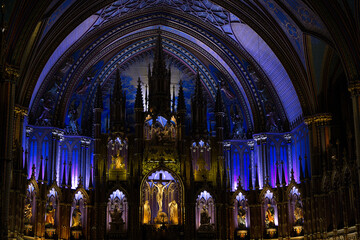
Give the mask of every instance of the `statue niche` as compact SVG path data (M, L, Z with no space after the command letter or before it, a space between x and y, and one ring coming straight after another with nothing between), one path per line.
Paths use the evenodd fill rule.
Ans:
M196 225L199 232L213 232L215 229L215 208L213 199L209 192L205 191L201 192L197 199L196 206Z
M108 150L108 157L109 175L109 179L110 181L123 180L121 181L126 180L127 153L128 147L127 143L127 139L122 139L118 136L117 138L113 140L114 139L109 140L107 148Z
M180 216L181 196L180 185L179 181L172 176L169 172L163 170L152 173L143 183L142 192L142 199L143 215L142 224L167 224L178 225L180 222Z
M118 189L117 190L113 192L110 196L107 206L107 227L108 231L113 232L126 232L127 227L128 209L128 204L127 199L124 193Z

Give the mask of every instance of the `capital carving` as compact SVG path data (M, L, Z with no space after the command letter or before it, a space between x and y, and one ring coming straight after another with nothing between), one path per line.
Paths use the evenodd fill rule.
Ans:
M7 78L9 80L13 80L19 77L20 76L19 71L16 67L7 65L5 67L5 78Z
M315 124L319 126L328 124L332 119L332 117L331 113L321 113L311 116L309 116L305 117L304 121L306 125L308 125Z
M351 81L349 84L348 90L349 90L352 96L353 97L360 96L360 81Z
M253 141L248 141L247 144L250 148L250 150L254 150L254 146L255 142Z
M291 138L292 138L291 134L285 134L283 135L284 139L288 142L286 143L291 143Z
M23 117L27 116L27 109L23 108L19 106L15 106L14 110L15 116L16 117Z

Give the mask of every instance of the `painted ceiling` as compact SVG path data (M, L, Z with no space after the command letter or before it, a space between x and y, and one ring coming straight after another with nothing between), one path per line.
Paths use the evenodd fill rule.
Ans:
M275 131L285 131L290 129L303 114L300 97L295 87L297 81L289 71L289 67L280 60L278 52L272 49L273 45L259 35L249 20L245 13L241 14L221 1L161 0L117 0L98 7L81 20L63 39L54 50L42 68L30 102L30 123L41 125L52 125L69 129L70 125L71 112L76 112L76 120L79 126L78 134L86 134L86 125L91 117L96 82L100 83L104 98L103 131L106 131L106 125L109 113L108 107L116 70L120 68L123 86L127 94L127 107L130 120L135 94L136 81L140 76L144 93L146 88L148 65L152 64L155 39L160 31L167 64L172 70L172 82L176 97L180 79L184 82L188 114L190 110L190 100L193 90L195 73L199 71L203 85L209 100L208 108L213 110L216 89L220 87L224 99L229 130L232 130L240 119L242 127L246 132ZM243 8L250 7L261 13L266 12L267 17L272 19L273 29L280 29L298 64L299 71L305 72L307 67L305 61L306 48L304 30L315 32L323 38L328 37L328 33L320 18L299 0L287 0L280 5L274 0L261 0L256 6L251 3L242 2ZM64 0L44 21L40 40L44 41L76 4L74 0ZM280 126L276 129L266 129L269 116L275 116ZM209 113L209 129L214 123L213 116Z

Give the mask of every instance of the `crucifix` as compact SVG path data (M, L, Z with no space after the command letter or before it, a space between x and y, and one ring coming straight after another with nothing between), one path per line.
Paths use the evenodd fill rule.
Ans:
M153 184L157 189L156 199L159 206L159 212L162 212L162 207L163 193L165 188L171 184L172 180L164 180L163 181L162 176L164 174L160 173L159 178L158 180L154 179L157 183L154 183L152 179L151 181ZM163 183L166 183L164 186Z

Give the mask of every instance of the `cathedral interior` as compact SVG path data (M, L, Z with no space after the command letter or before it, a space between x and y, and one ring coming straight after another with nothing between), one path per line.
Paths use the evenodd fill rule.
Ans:
M331 239L360 240L360 4L357 0L64 0L41 1L2 0L0 24L0 126L0 239L245 239Z

